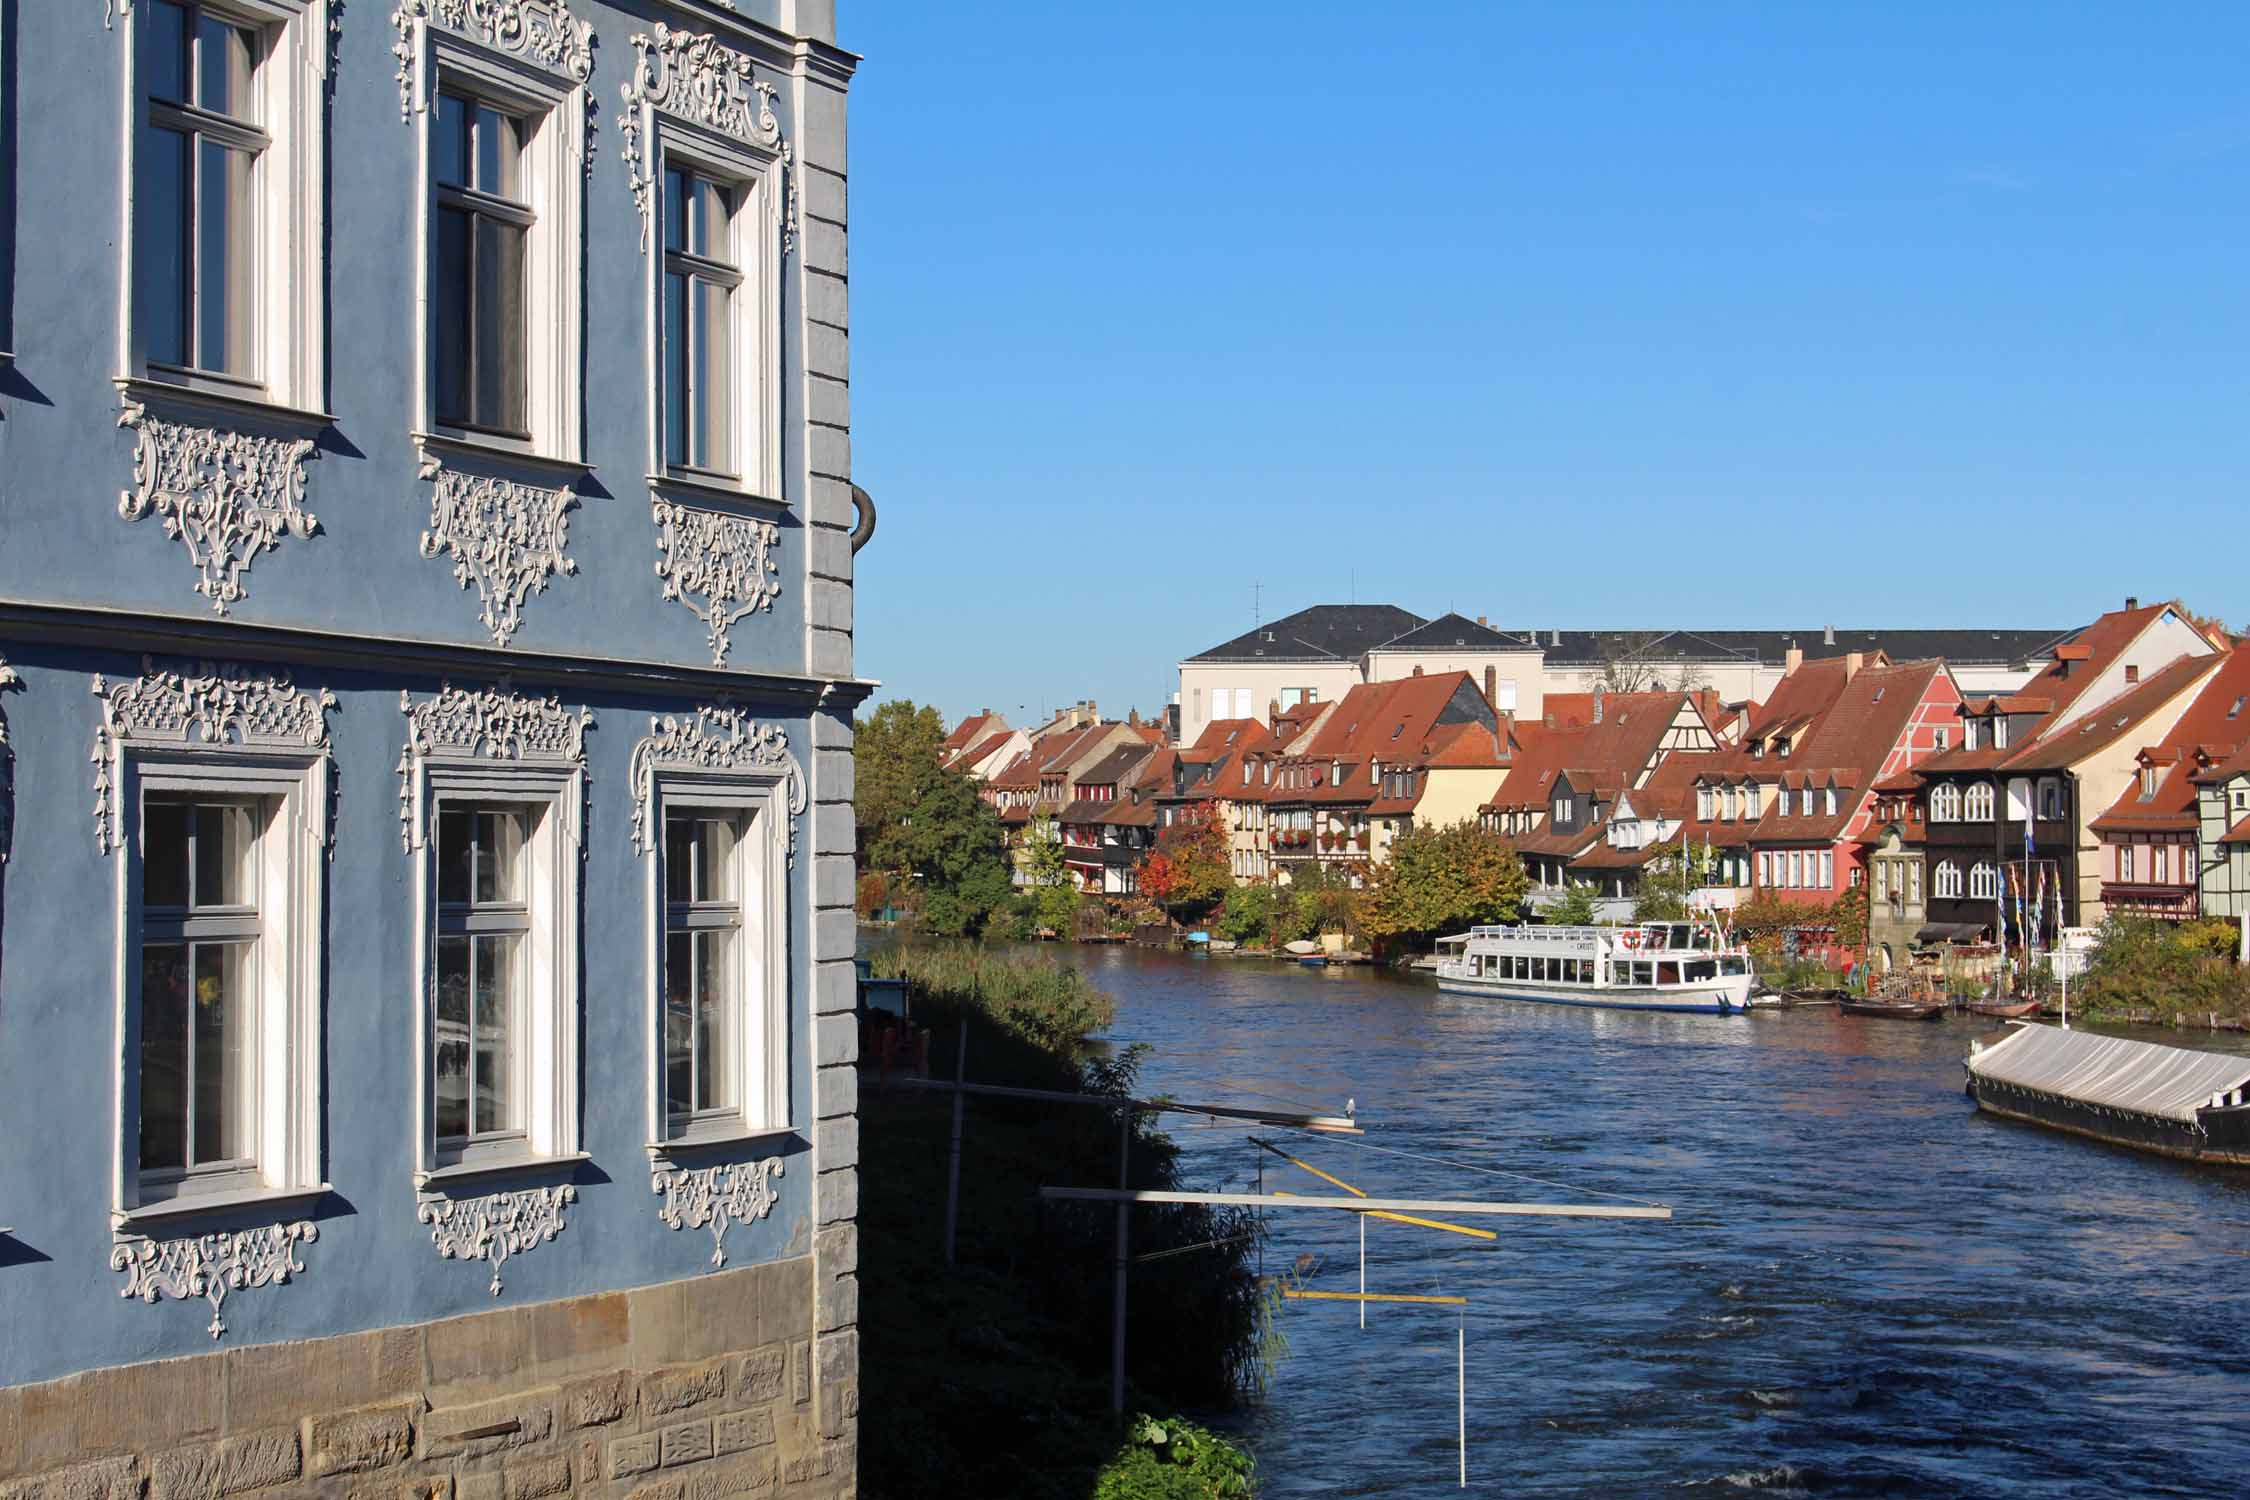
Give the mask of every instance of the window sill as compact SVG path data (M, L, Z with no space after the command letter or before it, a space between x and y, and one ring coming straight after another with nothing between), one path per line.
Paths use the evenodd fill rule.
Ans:
M646 475L646 483L651 490L666 499L709 507L713 506L736 510L761 519L786 513L790 507L786 501L698 476L672 473Z
M333 414L203 387L144 376L118 376L113 382L125 400L171 415L185 413L201 419L224 418L293 436L309 438L335 425Z
M247 1211L255 1209L260 1217L306 1206L335 1190L327 1183L312 1186L280 1189L263 1187L181 1195L112 1212L113 1232L118 1239L147 1237L154 1226L195 1218L223 1216L248 1217Z
M481 465L508 467L560 479L565 487L595 473L592 464L542 453L532 445L496 435L476 433L455 429L411 432L424 462L426 472L449 466L449 458L467 458Z
M455 1186L502 1178L544 1175L567 1175L580 1164L592 1160L588 1152L575 1152L551 1156L525 1155L455 1164L414 1173L414 1183L418 1194L434 1194Z
M798 1132L790 1125L750 1128L728 1125L716 1128L708 1128L646 1145L653 1164L659 1164L764 1143L779 1143L798 1139Z

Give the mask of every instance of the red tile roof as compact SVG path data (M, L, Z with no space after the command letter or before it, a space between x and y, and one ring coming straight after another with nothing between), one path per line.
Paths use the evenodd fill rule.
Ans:
M2142 752L2143 761L2159 771L2153 796L2143 799L2138 778L2091 826L2097 832L2135 828L2194 829L2199 750L2212 762L2225 761L2250 744L2250 648L2232 647L2167 734Z
M2070 722L2043 729L2037 739L2007 755L2000 768L2008 771L2064 769L2145 726L2145 721L2161 712L2210 674L2225 658L2217 656L2182 657L2118 698Z

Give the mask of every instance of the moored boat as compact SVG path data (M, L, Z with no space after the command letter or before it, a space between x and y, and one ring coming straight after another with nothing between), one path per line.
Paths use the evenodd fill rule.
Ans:
M1967 1006L1968 1012L1975 1015L2001 1019L2020 1019L2032 1016L2040 1010L2042 1002L2036 999L2013 1002L1989 1001L1973 1002Z
M2028 1023L1991 1045L1974 1043L1966 1061L1967 1089L1981 1110L2135 1149L2192 1161L2250 1167L2250 1057L2203 1052Z
M1664 1011L1727 1013L1746 1011L1753 982L1749 956L1706 922L1652 922L1620 927L1566 926L1478 926L1468 932L1458 957L1444 959L1437 968L1440 990L1543 1003Z
M1932 1021L1940 1018L1947 1007L1941 1002L1916 1003L1910 1002L1854 1000L1847 998L1837 1001L1841 1013L1869 1017L1922 1021Z

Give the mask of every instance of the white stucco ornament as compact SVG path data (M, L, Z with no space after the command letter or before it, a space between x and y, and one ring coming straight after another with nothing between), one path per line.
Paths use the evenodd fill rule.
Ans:
M779 1199L770 1179L784 1175L784 1161L777 1156L753 1162L730 1163L694 1169L665 1164L654 1169L651 1188L665 1200L658 1213L665 1224L675 1230L709 1226L714 1241L713 1268L725 1266L723 1239L729 1226L766 1218Z
M399 63L395 74L400 90L402 119L410 117L413 106L414 38L416 24L430 24L584 84L592 74L593 27L572 15L562 0L397 0L391 19L398 36L392 50Z
M577 1198L575 1187L565 1184L551 1187L514 1190L461 1198L426 1198L417 1206L418 1221L431 1226L432 1240L441 1258L484 1262L491 1266L490 1294L497 1297L503 1289L500 1267L509 1257L554 1239L565 1227L564 1208Z
M629 37L635 56L630 74L620 88L627 109L617 118L628 179L641 220L640 249L648 250L652 225L655 153L643 138L652 125L647 115L658 111L771 152L788 178L783 221L783 252L793 247L798 230L798 192L791 148L774 113L775 85L756 79L751 58L712 37L656 23L650 32Z
M652 515L658 530L659 557L656 566L664 599L678 601L705 624L714 665L725 665L732 626L748 615L770 608L780 592L776 554L779 538L778 526L771 522L684 505L659 498L652 501Z
M407 724L406 744L396 769L401 778L400 813L405 848L411 853L417 846L416 831L420 826L421 770L430 759L483 760L585 767L585 733L596 723L589 709L568 710L557 697L535 698L514 693L505 679L492 689L468 689L442 683L438 694L418 704L404 691L399 703Z
M199 575L195 588L221 614L246 595L243 577L259 554L276 548L284 537L310 538L320 529L317 519L304 507L305 460L316 447L311 439L267 436L178 422L153 415L139 402L124 403L118 424L137 433L132 487L120 492L118 513L129 522L159 515L166 535L182 542Z
M719 771L771 771L780 773L786 784L789 814L789 858L794 863L797 820L807 807L806 779L801 765L789 750L781 727L756 721L727 703L700 706L692 717L652 716L651 733L636 744L629 764L633 796L632 841L638 853L654 852L657 837L648 816L654 800L654 778L659 770Z
M424 462L420 476L434 482L428 527L418 539L423 558L450 557L455 580L464 591L474 587L480 602L480 620L497 645L506 647L520 624L525 599L545 590L551 576L577 573L577 563L567 555L569 511L580 503L569 487L553 489L504 478L446 469L433 460Z
M128 1276L120 1295L152 1304L166 1297L181 1300L202 1297L213 1311L208 1331L215 1341L227 1330L220 1309L230 1292L283 1284L306 1269L297 1258L298 1245L317 1241L317 1229L310 1221L295 1221L239 1232L209 1234L168 1240L146 1239L117 1244L111 1251L111 1268Z
M113 683L97 673L90 687L103 709L93 751L97 848L108 854L118 847L114 800L118 759L126 743L157 743L168 747L272 749L329 753L326 713L337 709L337 699L325 686L314 693L296 687L287 670L255 671L242 664L205 662L181 669L159 670L151 658L143 658L143 675Z

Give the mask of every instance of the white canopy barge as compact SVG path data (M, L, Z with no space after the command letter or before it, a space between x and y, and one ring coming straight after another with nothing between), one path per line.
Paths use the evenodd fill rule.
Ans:
M1723 1014L1746 1010L1754 978L1748 952L1727 943L1713 923L1692 921L1641 923L1616 927L1572 926L1478 926L1463 935L1441 939L1437 971L1441 990L1536 1002L1642 1010Z

